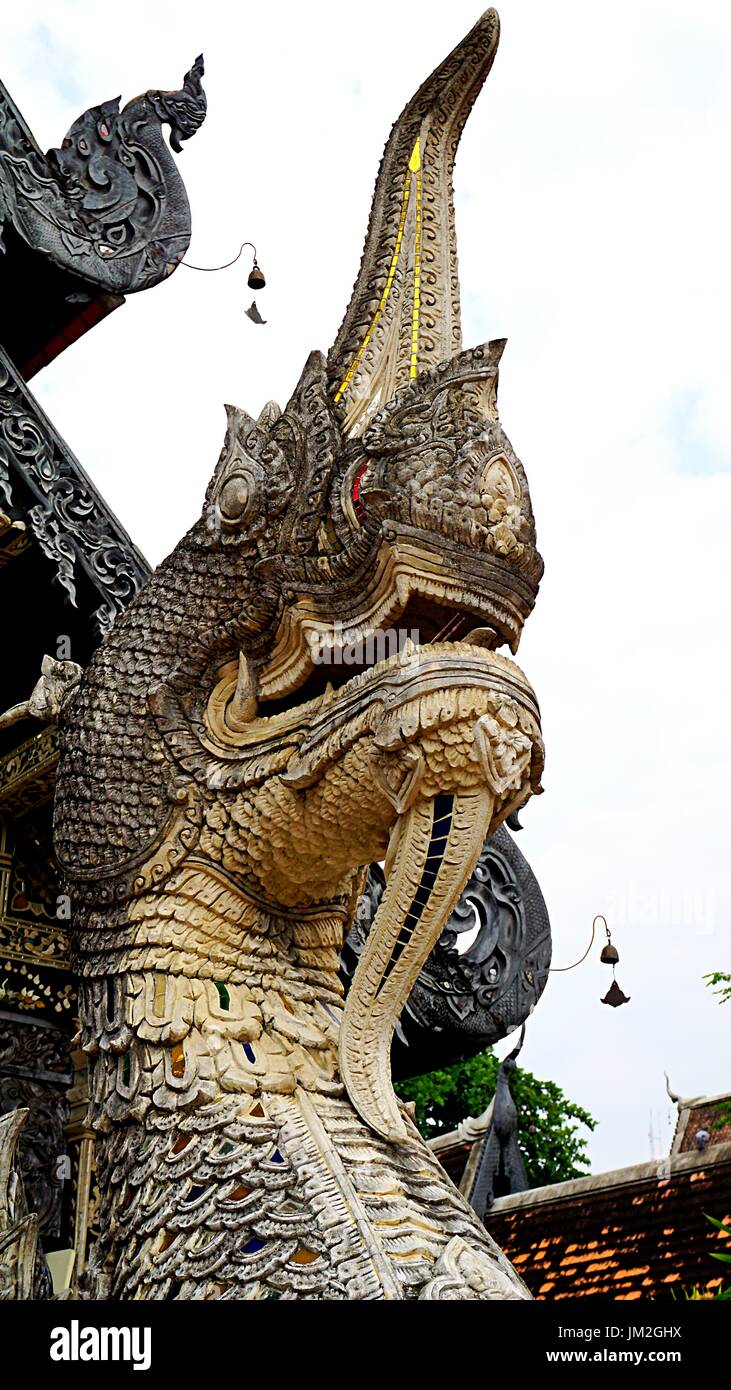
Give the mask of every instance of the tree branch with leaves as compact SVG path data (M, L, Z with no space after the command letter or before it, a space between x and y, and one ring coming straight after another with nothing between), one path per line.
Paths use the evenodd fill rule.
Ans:
M539 1080L528 1070L518 1067L511 1077L510 1086L519 1116L518 1141L531 1185L539 1186L585 1175L588 1170L585 1130L594 1130L597 1122L585 1109L568 1099L556 1082ZM469 1116L479 1116L487 1107L495 1091L500 1061L489 1048L465 1062L400 1083L396 1089L403 1100L414 1103L416 1124L426 1139L450 1132Z

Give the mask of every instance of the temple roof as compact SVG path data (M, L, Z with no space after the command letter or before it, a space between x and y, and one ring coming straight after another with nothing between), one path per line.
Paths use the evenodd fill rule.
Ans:
M517 1269L536 1298L603 1297L622 1300L681 1297L695 1288L712 1289L722 1283L722 1268L712 1257L714 1251L728 1249L728 1240L707 1220L708 1215L727 1222L731 1216L731 1143L722 1143L663 1159L536 1189L497 1199L487 1221L488 1229Z
M709 1136L708 1144L719 1144L723 1142L731 1142L731 1093L723 1093L709 1097L677 1098L678 1115L671 1148L672 1154L696 1151L698 1147L696 1136L699 1131L705 1131Z
M487 1229L519 1271L536 1299L602 1297L615 1299L662 1298L699 1288L716 1288L722 1281L722 1269L711 1255L729 1244L706 1217L731 1222L731 1093L678 1101L678 1121L670 1155L641 1164L498 1197L486 1218ZM490 1111L476 1120L466 1120L457 1130L429 1142L454 1182L464 1191L476 1156L490 1130ZM699 1130L708 1133L706 1147L700 1150L696 1137Z
M85 666L97 642L140 587L149 572L149 566L28 389L18 371L0 345L0 611L2 615L0 634L4 656L0 678L0 713L27 698L39 676L43 654L67 656ZM0 754L38 729L32 720L0 732Z

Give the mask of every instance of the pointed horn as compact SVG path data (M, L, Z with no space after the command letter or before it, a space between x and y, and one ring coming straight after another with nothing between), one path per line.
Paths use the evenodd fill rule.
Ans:
M409 1137L391 1085L390 1050L394 1028L418 975L443 930L476 863L491 822L495 799L492 792L484 787L477 791L427 800L421 797L398 821L392 834L387 860L387 885L346 1000L339 1042L340 1069L350 1100L365 1122L384 1138L398 1143Z
M463 126L491 67L499 39L499 18L491 8L416 93L397 121L388 140L377 180L362 263L348 309L327 363L333 398L344 403L346 424L352 433L360 433L374 410L423 369L453 356L462 346L452 180L454 158Z
M512 1051L508 1055L510 1059L516 1060L521 1051L524 1043L526 1027L525 1028L525 1023L523 1023L518 1041Z
M258 707L254 680L249 663L244 653L240 652L236 687L230 701L226 707L225 718L226 725L234 732L240 732L248 726L257 714Z

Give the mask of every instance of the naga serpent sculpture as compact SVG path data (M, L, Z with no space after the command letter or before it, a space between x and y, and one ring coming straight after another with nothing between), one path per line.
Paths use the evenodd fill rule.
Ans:
M535 696L519 668L495 647L515 649L542 575L525 475L497 418L496 399L502 340L462 352L451 171L460 132L493 61L500 30L491 9L417 92L392 130L379 171L361 269L342 325L328 357L312 352L287 408L267 404L257 420L229 406L226 439L200 518L117 621L64 707L55 822L56 848L72 904L83 1047L90 1058L90 1097L102 1211L85 1287L89 1297L122 1299L520 1299L530 1295L443 1171L392 1090L388 1049L402 1008L478 860L486 837L540 785L543 752ZM339 953L371 862L384 860L387 883L346 998L338 976ZM397 626L419 634L372 664L357 654Z

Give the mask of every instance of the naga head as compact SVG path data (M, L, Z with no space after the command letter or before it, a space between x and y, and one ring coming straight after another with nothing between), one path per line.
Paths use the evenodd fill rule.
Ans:
M241 635L257 698L261 702L301 700L354 674L358 648L386 629L405 629L423 644L436 638L457 640L478 628L481 645L516 650L524 621L532 609L542 571L525 474L497 417L497 384L503 339L462 351L452 180L454 157L463 125L492 64L499 36L498 14L490 9L410 101L392 130L378 175L361 267L343 323L329 355L313 352L285 411L270 402L257 420L229 406L226 442L208 494L205 517L211 544L255 550L254 570L269 601L261 628Z

